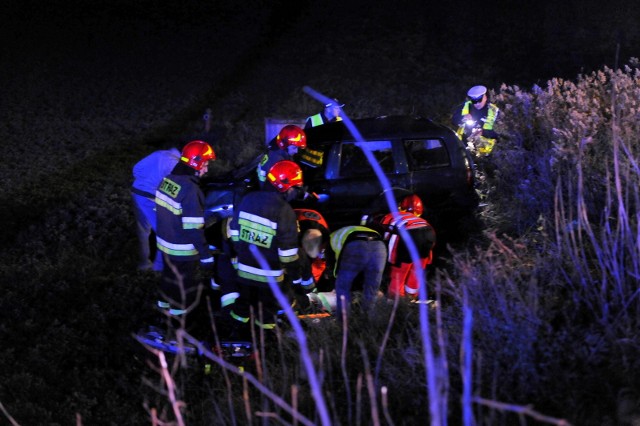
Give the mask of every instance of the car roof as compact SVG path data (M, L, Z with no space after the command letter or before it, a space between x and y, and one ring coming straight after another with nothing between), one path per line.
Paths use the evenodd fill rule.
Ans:
M365 140L408 138L436 138L440 137L447 138L454 134L452 130L429 119L416 116L409 116L400 115L396 116L385 116L355 119L352 121ZM304 130L307 137L307 145L313 148L333 141L351 141L355 140L347 128L343 121L325 124Z

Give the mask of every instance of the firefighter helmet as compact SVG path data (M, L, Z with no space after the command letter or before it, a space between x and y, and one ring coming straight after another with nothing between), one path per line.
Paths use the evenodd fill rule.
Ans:
M303 186L302 170L300 168L294 161L284 160L276 163L272 166L267 175L268 180L279 192L283 193L295 186Z
M306 149L306 135L303 129L295 125L287 125L282 128L278 134L276 138L276 142L278 147L282 150L286 150L288 146L296 146L301 149Z
M399 206L399 210L404 211L410 212L414 214L419 217L423 214L424 208L423 203L419 196L415 195L416 194L412 194L406 196L401 202Z
M190 167L198 171L201 170L206 162L217 159L215 153L210 145L203 141L198 140L187 143L183 148L180 160L185 163Z
M478 103L482 100L484 95L486 95L487 91L487 87L480 85L476 85L478 86L474 86L468 90L467 95L469 99L470 100L474 103Z

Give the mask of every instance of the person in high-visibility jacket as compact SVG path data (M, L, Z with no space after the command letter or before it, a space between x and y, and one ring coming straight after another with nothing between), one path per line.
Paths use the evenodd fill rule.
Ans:
M289 293L288 285L303 287L305 291L312 291L313 281L302 283L299 258L298 227L295 213L289 203L296 195L296 190L303 185L302 171L296 162L285 160L274 164L267 174L267 185L261 190L247 193L235 210L230 226L229 232L236 258L235 263L239 295L232 307L231 316L237 322L233 339L250 337L251 312L253 308L254 324L264 329L273 329L276 324L277 316L280 306L269 285L270 281L277 283L285 294ZM266 262L266 266L260 263L252 250L257 250Z
M377 298L385 266L387 250L380 234L367 226L354 225L356 226L346 226L331 233L330 237L331 257L327 265L333 264L332 270L335 277L335 287L337 300L336 307L336 313L338 320L342 320L344 316L348 314L351 302L351 292L354 281L359 274L363 273L363 300L362 307L366 312Z
M415 300L419 292L419 281L415 273L415 267L407 247L400 233L400 229L406 230L416 247L423 271L433 260L433 251L436 241L436 233L432 226L424 219L420 217L424 209L422 201L417 195L412 194L405 197L398 206L399 214L388 213L372 218L372 228L379 230L388 246L389 284L387 291L387 297L392 298L406 296Z
M214 264L214 258L205 237L204 228L204 196L199 185L199 178L208 171L208 162L217 158L209 143L201 141L191 141L183 148L180 159L170 174L164 178L155 193L155 200L157 212L157 247L163 254L164 264L161 276L158 306L172 318L179 319L185 317L188 311L194 311L202 283L199 277L199 269L206 273L209 283Z
M452 115L452 124L457 130L458 136L465 142L470 139L475 139L478 143L472 147L475 154L480 157L489 155L494 148L498 135L494 129L494 126L499 114L499 108L494 104L489 101L486 86L478 85L468 89L466 101L455 109Z
M304 128L306 129L317 126L332 122L338 121L342 121L341 115L344 104L339 102L337 99L334 99L325 104L323 111L314 115L307 117Z

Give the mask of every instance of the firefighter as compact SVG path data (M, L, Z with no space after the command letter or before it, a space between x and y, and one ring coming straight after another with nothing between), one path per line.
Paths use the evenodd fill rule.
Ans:
M325 253L329 238L329 227L323 216L319 212L309 209L298 208L293 210L296 213L299 230L299 251L301 270L302 285L314 283L314 292L325 292L330 291L333 286L328 277L326 271L326 262ZM302 313L311 311L313 307L310 302L310 297L313 295L306 292L299 291L293 295L294 301L293 306L295 310Z
M298 208L294 210L296 214L300 230L299 234L300 246L302 250L301 256L303 265L302 269L308 271L308 276L312 277L319 291L329 291L325 284L323 288L320 288L321 283L326 280L326 262L325 253L329 238L329 227L325 219L319 212L309 209Z
M330 234L330 257L328 264L333 266L332 270L335 277L335 287L337 300L336 309L338 320L342 320L344 315L348 314L351 301L351 292L354 281L359 274L363 273L363 309L367 311L375 300L379 290L385 266L387 251L381 235L374 230L365 226L358 225L354 226L346 226L335 231Z
M337 99L331 99L328 103L324 105L323 111L317 114L310 116L306 119L305 125L305 129L322 125L326 123L338 121L342 121L341 115L344 104L339 102Z
M435 230L425 219L421 218L424 208L422 201L419 196L412 194L404 197L398 207L399 212L397 216L391 213L374 217L372 227L379 230L382 234L388 249L387 261L389 268L389 285L387 291L387 297L391 298L407 296L411 300L417 300L419 289L419 282L415 274L415 268L406 245L402 240L399 229L405 229L417 248L423 270L433 261L433 251L436 241Z
M135 164L132 171L134 179L131 190L137 234L139 241L139 257L138 270L147 270L162 271L163 265L161 251L155 249L155 244L150 244L151 237L155 242L156 224L156 215L155 192L163 178L171 172L180 159L180 152L176 147L165 150L158 150L146 156Z
M477 157L481 157L489 155L492 151L495 145L498 136L494 129L494 126L499 114L499 110L497 106L489 101L486 86L478 85L468 89L466 101L453 112L452 123L454 127L458 129L458 136L465 142L468 140L476 141L471 148Z
M274 140L270 145L267 153L262 158L257 168L257 172L260 188L264 187L267 179L267 175L272 166L278 162L284 160L292 160L293 156L297 154L299 149L306 149L306 134L300 127L293 125L287 125L282 128Z
M205 237L204 224L203 194L199 186L199 178L208 171L208 162L217 158L210 144L199 140L187 143L182 151L180 159L170 174L164 178L156 191L155 199L157 212L157 247L163 254L164 266L161 274L159 308L177 323L187 324L186 313L195 309L201 289L199 269L206 273L208 280L214 265L214 259Z
M234 213L229 232L236 258L235 262L239 295L231 309L231 316L237 323L230 340L247 340L250 336L251 311L253 308L254 324L258 327L269 330L275 327L280 306L269 285L270 280L275 281L285 294L289 293L289 287L303 286L305 291L312 291L313 281L303 284L301 277L298 242L298 227L295 213L289 203L296 196L296 192L303 184L302 170L294 161L284 160L274 164L266 175L268 184L261 190L247 193L243 198ZM252 248L260 253L267 263L266 269L262 266L252 252Z

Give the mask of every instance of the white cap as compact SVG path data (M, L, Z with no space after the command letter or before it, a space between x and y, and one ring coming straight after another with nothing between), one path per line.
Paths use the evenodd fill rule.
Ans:
M487 92L487 88L486 87L481 85L471 87L467 93L468 97L473 100L478 100L484 96Z
M345 104L338 101L338 99L334 98L335 99L331 99L328 103L325 104L325 108L333 107L336 106L341 108L344 107Z

